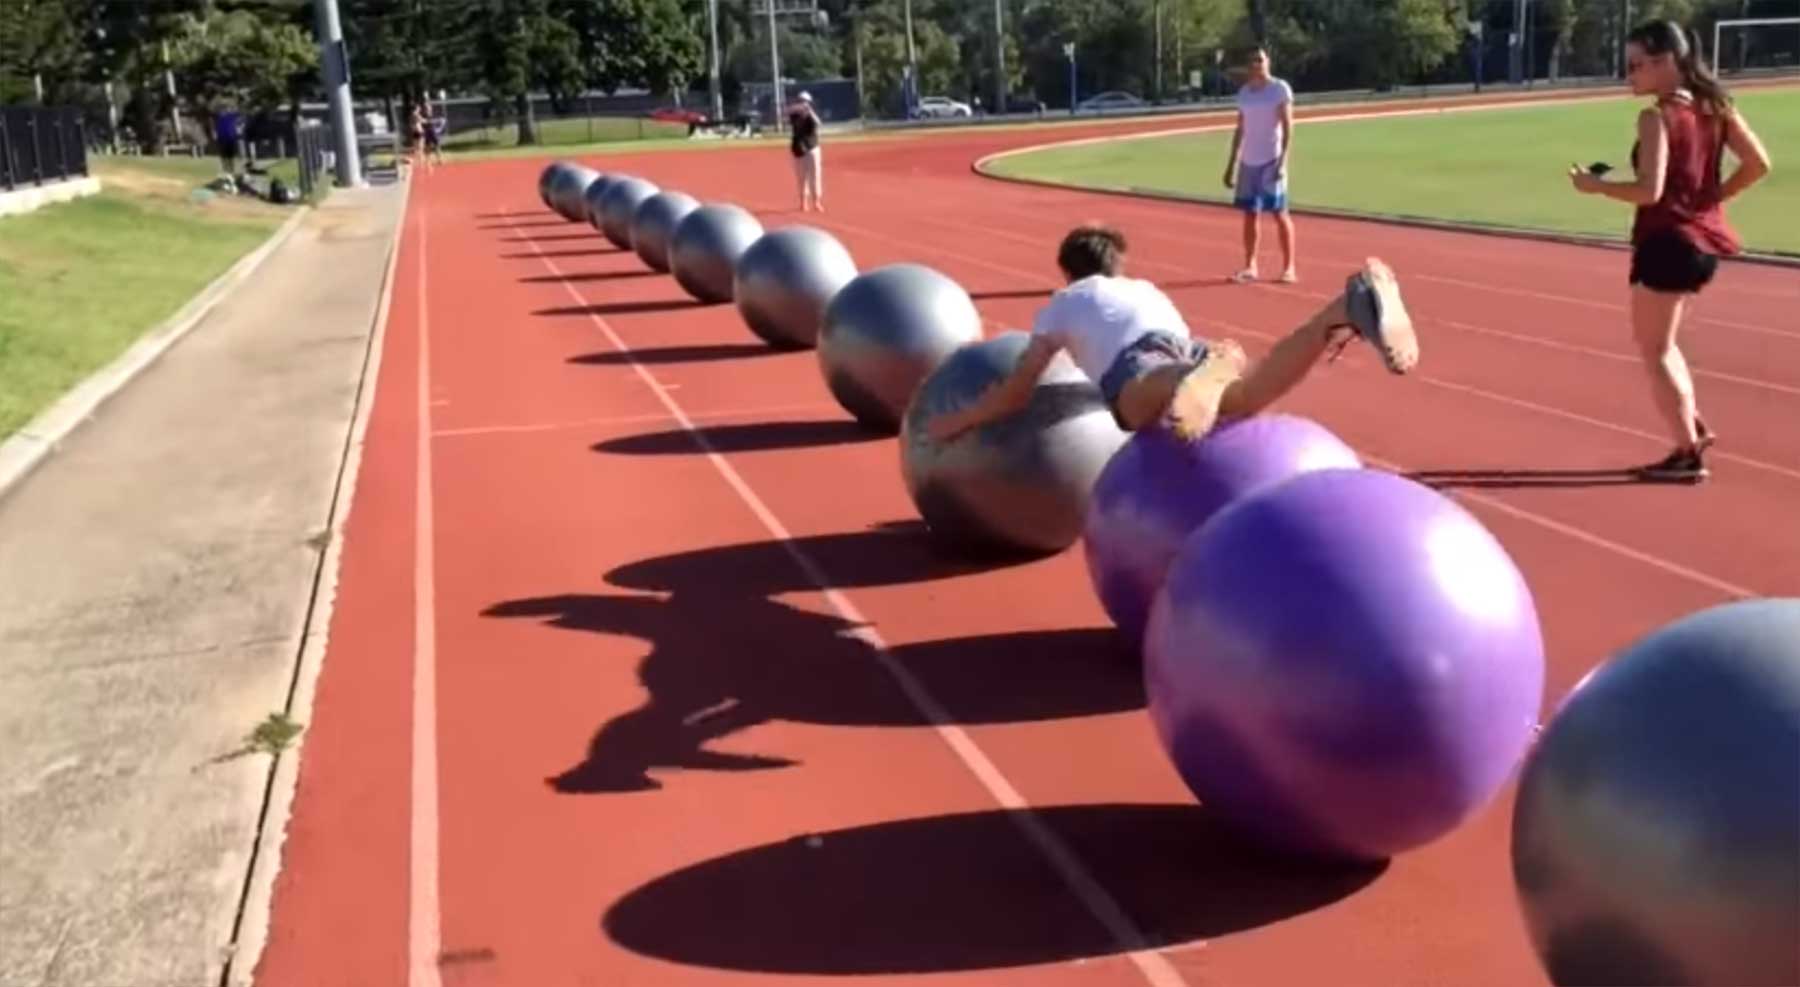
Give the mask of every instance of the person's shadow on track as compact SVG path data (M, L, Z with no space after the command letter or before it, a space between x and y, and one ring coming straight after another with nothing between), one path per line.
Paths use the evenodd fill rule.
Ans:
M742 753L716 750L711 743L773 720L845 726L917 726L928 722L899 688L857 626L831 612L784 543L766 540L651 558L615 569L606 576L611 585L638 593L557 595L498 603L483 612L487 617L544 618L550 626L643 639L651 644L638 669L648 699L600 726L581 762L546 780L555 790L571 793L629 792L659 789L658 769L731 772L789 767L796 762L776 752ZM1110 628L1018 632L922 642L893 647L886 653L930 692L954 721L964 723L1018 722L1137 709L1143 705L1142 680ZM911 528L798 538L793 544L839 589L913 582L971 571L974 566L945 560L931 550L922 531ZM774 598L791 592L805 598L796 604Z

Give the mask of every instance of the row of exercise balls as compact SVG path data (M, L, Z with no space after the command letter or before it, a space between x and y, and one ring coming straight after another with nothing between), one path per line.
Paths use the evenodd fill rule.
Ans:
M1545 673L1542 636L1530 590L1504 548L1473 516L1447 497L1408 478L1366 468L1350 446L1316 422L1288 414L1265 414L1223 423L1201 439L1184 439L1159 426L1138 431L1107 461L1089 497L1081 541L1095 597L1142 661L1149 709L1160 741L1186 785L1225 821L1266 845L1301 855L1362 860L1387 858L1441 838L1492 798L1521 757L1536 721Z
M1795 980L1793 933L1800 923L1800 685L1800 600L1735 605L1662 630L1604 667L1574 691L1528 755L1543 678L1542 637L1527 587L1496 539L1453 501L1404 477L1363 469L1350 449L1313 422L1276 414L1225 425L1197 444L1152 429L1125 439L1079 382L1049 375L1033 401L1036 427L1011 419L941 450L923 441L918 426L933 411L957 406L1009 369L1025 345L1023 333L931 352L902 422L908 488L935 526L956 539L1054 551L1071 531L1019 546L1055 523L1013 523L1036 512L1031 498L1056 484L1015 483L1056 458L1059 427L1105 421L1093 483L1069 485L1088 504L1081 532L1097 594L1123 633L1142 642L1149 702L1158 737L1181 776L1204 802L1251 837L1309 856L1384 858L1436 839L1489 800L1522 758L1526 765L1514 822L1514 874L1535 946L1556 983L1781 983ZM860 419L881 415L856 409L858 386L827 374L834 394ZM832 302L861 282L877 286L888 267L850 278ZM818 339L824 361L834 305L826 304ZM989 469L1011 453L1032 463ZM1066 519L1066 501L1047 512Z
M964 291L927 268L897 267L857 276L848 254L822 232L795 227L758 237L736 260L735 296L754 332L780 346L818 345L834 395L860 419L880 424L901 411L902 478L933 533L961 550L1055 552L1081 538L1097 597L1126 638L1141 649L1158 732L1183 779L1222 815L1289 849L1335 856L1386 857L1440 837L1490 797L1520 756L1536 717L1543 676L1542 638L1523 578L1491 535L1451 500L1411 480L1365 469L1350 447L1316 423L1283 414L1228 423L1196 443L1154 428L1126 437L1087 378L1065 360L1046 370L1023 410L945 445L925 435L926 420L966 404L1012 371L1029 340L1021 331L980 340L978 316ZM831 363L841 328L858 327L867 365L885 366L918 330L895 318L909 309L925 326L961 325L959 337L920 353L883 402L874 400L852 370ZM789 322L821 326L816 340L777 334L778 299L794 309ZM1319 736L1363 751L1397 737L1401 749L1342 759ZM941 279L946 312L908 304ZM1313 732L1295 727L1310 712ZM1471 606L1468 585L1486 598Z
M1226 425L1195 443L1153 429L1137 434L1106 467L1092 499L1084 543L1096 591L1128 636L1146 586L1154 587L1141 637L1147 700L1158 739L1195 797L1250 839L1304 857L1358 860L1391 856L1439 839L1489 802L1522 764L1510 847L1516 891L1540 960L1555 984L1800 984L1800 600L1755 600L1725 605L1670 623L1604 663L1575 688L1536 738L1545 664L1542 634L1526 582L1496 539L1456 502L1405 477L1358 468L1353 451L1315 423L1279 414Z
M552 164L540 183L552 203L580 203L612 241L625 240L652 269L667 269L688 294L705 303L734 302L750 330L775 349L815 348L822 377L835 400L862 425L880 433L901 435L903 480L926 525L941 543L965 554L1054 552L1070 546L1079 536L1088 493L1101 469L1126 438L1104 407L1098 389L1064 357L1043 374L1025 411L942 444L906 422L971 403L987 385L1007 375L1024 351L1025 334L1013 331L984 342L980 315L969 293L953 279L925 265L899 262L859 273L852 255L828 232L803 225L765 231L753 215L733 204L702 204L637 179L585 170L559 180ZM552 206L567 217L578 212L573 204ZM630 225L622 219L627 209L635 210Z

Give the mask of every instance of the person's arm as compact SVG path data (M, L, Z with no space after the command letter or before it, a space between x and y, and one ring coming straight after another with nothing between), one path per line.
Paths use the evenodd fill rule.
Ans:
M1027 405L1038 380L1062 346L1054 337L1035 333L1016 366L1008 377L984 391L976 401L967 407L939 415L932 419L927 427L928 435L935 441L948 442L964 432L1015 413Z
M1772 161L1765 147L1745 119L1734 110L1728 110L1725 119L1725 134L1727 145L1738 160L1738 166L1721 186L1720 199L1722 203L1729 201L1772 172Z
M1278 124L1282 149L1278 159L1276 174L1280 176L1286 176L1289 156L1292 148L1294 116L1291 89L1282 103Z
M1634 179L1627 181L1609 181L1572 165L1570 176L1576 189L1585 193L1596 194L1638 206L1649 206L1660 200L1663 194L1666 178L1668 147L1666 128L1661 113L1654 109L1644 109L1637 120L1639 158Z
M1241 108L1237 112L1236 123L1229 149L1223 177L1224 187L1231 188L1234 184L1236 166L1244 129L1244 117Z

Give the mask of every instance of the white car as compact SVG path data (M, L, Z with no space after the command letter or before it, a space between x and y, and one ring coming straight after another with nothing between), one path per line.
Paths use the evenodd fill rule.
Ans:
M1110 110L1121 110L1142 107L1146 105L1142 99L1130 93L1119 91L1107 91L1083 100L1078 104L1080 110L1086 112L1102 112Z
M927 96L920 99L916 111L918 117L940 118L947 117L969 117L973 115L972 107L968 104L940 96Z

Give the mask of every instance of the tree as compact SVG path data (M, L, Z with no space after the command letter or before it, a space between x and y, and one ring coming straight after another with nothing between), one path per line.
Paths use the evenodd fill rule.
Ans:
M0 0L0 104L36 100L38 84L43 86L45 102L55 103L67 100L82 81L91 63L87 42L92 26L92 8L81 0Z
M800 30L784 24L777 27L777 38L783 78L812 79L836 77L842 72L842 53L837 43L827 34ZM770 79L770 52L766 31L760 36L747 37L731 49L727 61L730 70L740 81L765 81Z
M313 40L293 24L267 19L244 9L230 12L213 11L203 15L184 15L169 44L179 90L195 109L211 112L229 103L251 112L276 108L289 96L296 77L309 75L317 69L318 50Z
M883 111L895 114L902 109L901 83L907 60L906 36L900 6L893 0L876 0L858 14L858 27L862 31L863 75L861 86L865 112ZM919 94L931 95L960 91L956 86L961 76L961 57L954 39L935 21L918 15L915 9L913 34L919 75Z
M705 72L705 49L699 26L677 0L609 0L599 5L585 4L591 14L584 19L591 29L581 34L579 41L586 81L610 94L623 86L637 85L659 93L685 93L690 82Z
M472 9L467 28L477 51L477 66L482 86L495 104L514 106L518 127L518 145L537 144L538 140L531 96L533 89L544 89L558 102L579 93L584 83L579 37L573 28L550 16L546 0L482 0Z

